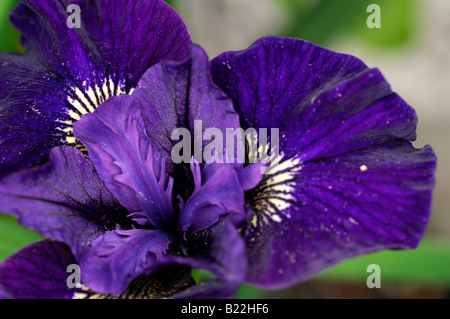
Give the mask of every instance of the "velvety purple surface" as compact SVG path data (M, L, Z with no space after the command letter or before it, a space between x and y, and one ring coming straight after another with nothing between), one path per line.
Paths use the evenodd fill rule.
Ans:
M432 148L414 149L410 143L415 137L416 116L414 110L392 91L379 70L367 68L362 62L354 57L333 52L301 40L278 38L262 38L245 51L224 53L212 61L213 79L234 102L235 108L246 127L279 129L280 165L272 170L275 174L265 176L257 187L246 195L255 216L244 233L248 248L249 271L247 281L270 288L280 288L304 281L324 269L349 257L382 249L404 249L416 247L423 234L429 218L436 160Z
M0 299L4 298L29 299L69 299L73 297L75 290L70 289L67 285L66 281L70 273L66 272L67 266L76 263L75 259L67 246L58 242L47 240L41 240L26 247L4 261L0 266Z

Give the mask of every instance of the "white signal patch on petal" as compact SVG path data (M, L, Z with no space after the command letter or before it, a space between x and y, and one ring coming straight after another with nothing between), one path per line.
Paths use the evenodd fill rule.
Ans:
M127 91L127 89L124 81L117 83L116 84L111 77L101 81L100 85L89 86L85 80L83 83L82 88L76 87L71 88L70 95L67 96L68 106L68 113L67 111L68 118L58 121L64 125L57 128L58 131L63 132L63 142L72 146L81 147L73 135L73 129L72 127L73 123L81 119L82 115L94 112L97 107L105 101L114 96L118 96L131 93L133 89Z
M294 195L296 182L295 178L297 173L302 169L301 162L299 158L281 161L276 165L270 166L267 170L260 183L257 187L250 192L251 196L250 202L255 215L250 223L256 228L259 222L267 222L272 221L278 223L291 217L287 210L295 200Z

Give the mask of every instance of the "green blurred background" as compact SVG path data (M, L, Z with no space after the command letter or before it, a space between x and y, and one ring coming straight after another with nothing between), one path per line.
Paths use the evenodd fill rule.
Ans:
M450 110L448 94L450 87L450 2L446 0L209 0L173 0L167 2L178 10L189 28L194 42L201 44L207 51L211 58L224 51L244 49L261 36L285 36L301 38L340 52L356 55L372 67L380 68L396 92L415 108L419 118L417 148L431 143L439 159L432 215L427 232L418 249L409 251L385 251L364 256L345 261L301 285L280 291L266 291L250 285L242 285L238 298L450 298L450 164ZM25 245L40 238L38 234L20 227L14 219L0 215L0 262ZM10 25L7 18L8 12L17 5L15 0L0 0L0 50L20 53L24 51L19 42L19 34ZM366 285L367 274L366 269L369 264L378 264L381 269L381 289L369 289ZM381 28L369 29L366 22L370 14L365 11L370 3L381 7ZM197 278L202 278L203 273L196 273Z

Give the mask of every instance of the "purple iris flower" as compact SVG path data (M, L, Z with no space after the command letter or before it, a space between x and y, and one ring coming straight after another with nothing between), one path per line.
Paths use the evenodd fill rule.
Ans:
M238 230L247 221L243 192L257 185L260 179L259 171L250 166L209 163L200 166L194 159L189 165L188 176L183 177L185 166L178 173L165 165L166 160L148 137L146 128L154 112L166 113L168 121L204 114L205 123L217 126L233 127L238 125L238 117L231 102L212 81L208 58L201 48L193 45L190 58L181 62L164 62L149 69L133 94L114 97L104 102L91 114L86 114L74 126L75 137L85 146L89 154L89 159L78 149L66 146L54 148L51 152L50 161L44 165L12 174L5 178L0 185L2 211L17 217L20 223L56 241L46 240L20 252L2 264L0 271L2 284L6 292L15 297L37 297L49 292L51 297L116 297L120 296L225 297L233 296L246 275L245 243ZM45 270L49 267L58 268L61 275L70 264L80 265L82 289L69 290L64 280ZM191 287L190 268L205 269L215 276L216 280ZM149 294L132 287L143 286L152 291L166 275L172 279L164 290ZM174 183L182 184L183 194L174 194ZM25 258L30 267L24 270L21 261ZM32 276L35 271L45 272L47 276ZM167 176L171 171L177 179Z
M210 62L202 48L189 45L183 60L179 54L170 61L162 61L137 74L123 92L132 93L106 99L70 123L65 146L45 145L50 152L49 160L44 156L20 168L31 166L41 161L46 163L7 176L0 183L0 210L18 218L19 222L49 238L26 247L0 264L0 296L17 298L162 297L184 298L231 297L243 281L274 289L298 284L330 266L350 257L383 249L407 249L417 247L429 219L436 161L432 148L415 149L412 145L417 120L414 110L391 89L379 70L369 68L355 57L330 51L301 40L280 38L262 38L245 51L224 53ZM234 129L279 129L278 154L276 165L226 163L174 163L171 153L176 142L171 137L175 129L183 128L195 133L195 121L202 121L203 128ZM80 265L82 286L74 288L67 287L67 265ZM205 269L215 276L214 280L195 285L189 272L192 268ZM86 98L103 87L84 86ZM45 100L41 92L34 92L36 101ZM81 97L78 102L68 103L74 106L86 105ZM40 135L27 143L42 143ZM87 150L88 155L77 149L76 145ZM10 97L12 105L21 99ZM202 150L209 141L201 141Z

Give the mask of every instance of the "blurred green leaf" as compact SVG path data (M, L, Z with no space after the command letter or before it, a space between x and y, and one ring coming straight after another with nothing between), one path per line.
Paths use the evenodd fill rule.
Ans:
M368 27L356 28L352 30L359 38L361 40L369 44L384 47L391 47L406 43L413 39L417 31L420 26L418 10L418 4L416 0L405 0L385 1L378 1L381 11L381 29L369 29ZM357 19L356 24L359 25L363 25L370 13L366 13L363 18ZM366 0L367 5L374 1Z
M178 1L176 0L165 0L165 2L169 4L171 7L175 8L176 5Z
M9 256L22 248L27 245L35 241L43 238L42 236L28 229L26 229L19 225L15 219L8 216L0 215L0 263Z
M12 27L9 22L8 15L10 11L14 9L18 2L14 0L1 0L0 3L0 51L17 52L24 52L24 48L20 44L20 33Z
M358 7L357 2L353 0L320 0L305 6L306 1L294 0L283 0L289 11L290 16L290 26L285 32L285 36L300 38L317 44L322 45L339 33L348 25L352 23L355 15L358 14Z
M354 258L344 262L324 272L320 277L324 279L329 279L350 280L364 283L367 278L370 274L366 272L367 266L371 264L376 264L380 266L381 270L381 282L427 285L441 285L450 286L450 240L441 240L430 238L426 238L421 243L417 249L405 251L383 251Z
M356 36L361 40L375 46L387 47L405 43L411 39L417 28L417 5L416 0L357 0L319 0L312 2L304 0L281 0L289 16L289 26L281 35L300 38L323 46L329 41L343 34L348 34ZM369 4L378 4L381 9L381 29L369 29L366 22L370 14L366 12Z

